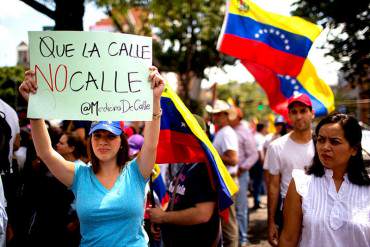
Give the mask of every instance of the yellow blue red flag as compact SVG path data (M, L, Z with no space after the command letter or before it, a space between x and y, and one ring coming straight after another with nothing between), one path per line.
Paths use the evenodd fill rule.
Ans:
M166 86L161 98L162 117L161 118L161 127L158 146L156 163L186 163L205 162L208 166L214 184L218 194L218 206L220 211L224 210L232 204L231 196L236 193L238 189L223 163L219 155L208 138L206 134L199 125L197 121L181 100L169 86Z
M318 75L315 68L308 58L306 59L302 68L297 77L293 77L288 75L280 75L275 73L266 67L258 64L242 61L242 63L255 78L258 83L259 83L266 93L269 100L269 104L272 110L288 119L288 111L287 107L289 98L296 94L303 93L308 95L311 99L315 116L324 116L331 112L335 109L334 99L334 95L331 89Z
M151 186L154 191L156 194L162 206L164 206L169 200L169 196L167 192L167 189L164 182L162 177L160 174L160 166L159 168L158 164L155 164L153 169L153 173L151 179L152 181Z
M269 12L261 8L250 0L230 0L227 4L227 9L222 30L218 42L218 50L226 54L248 62L251 62L262 65L270 69L279 74L285 75L296 76L299 74L313 42L321 32L321 27L298 17L281 15Z

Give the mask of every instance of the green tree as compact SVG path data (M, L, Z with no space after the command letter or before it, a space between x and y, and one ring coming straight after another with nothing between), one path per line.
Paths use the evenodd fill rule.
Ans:
M149 20L149 1L147 0L96 0L96 4L101 7L105 8L105 13L110 17L118 31L125 33L150 36L152 35L151 28ZM129 17L130 14L135 18ZM131 13L128 12L131 11Z
M217 92L218 98L225 100L232 99L243 111L245 118L248 119L256 118L260 120L267 120L269 114L273 113L268 105L268 100L262 88L256 83L244 83L240 84L235 82L231 82L231 83L217 86Z
M15 66L17 67L0 67L0 98L16 109L20 106L24 106L25 102L20 99L18 92L18 88L20 84L23 80L25 70L24 67L20 66Z
M370 41L369 37L370 33L369 25L370 21L370 6L368 1L354 1L350 2L342 0L299 0L294 4L297 8L292 14L304 17L314 22L322 25L331 29L335 29L340 33L328 36L328 40L330 51L328 54L332 56L338 61L343 62L342 70L350 82L355 81L362 83L370 84L370 70L369 66L370 62Z
M85 9L84 5L86 0L45 0L41 1L31 0L20 0L31 7L37 11L47 16L55 21L55 25L54 30L83 30L83 18Z
M142 8L150 13L143 22L147 28L153 30L153 36L158 38L153 40L154 58L154 63L164 71L173 71L178 73L180 82L180 96L191 109L198 108L197 99L190 100L189 93L189 84L196 78L204 78L204 69L211 66L220 65L227 60L221 59L220 54L216 49L217 40L221 29L224 15L225 0L193 0L185 1L175 0L171 1L159 0L145 1L133 0L129 1L99 0L97 1L101 6L105 6L109 13L114 13L116 9L123 13L127 13L127 9L133 6L141 5ZM121 25L126 21L124 17L119 21L114 23ZM232 58L229 62L235 61Z
M183 97L185 101L188 99L188 83L193 76L204 78L204 68L211 66L220 65L220 54L216 49L217 40L221 29L224 15L223 0L192 0L186 1L176 0L172 1L158 0L151 1L151 8L153 12L153 17L151 21L158 31L156 33L160 38L159 44L162 49L156 50L156 56L162 68L171 71L175 71L179 72L182 89L184 93Z

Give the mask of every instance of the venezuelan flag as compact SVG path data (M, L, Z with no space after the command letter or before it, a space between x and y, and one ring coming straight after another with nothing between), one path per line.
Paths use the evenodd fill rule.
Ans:
M286 75L280 75L275 73L271 70L259 64L242 61L242 63L255 78L264 90L269 100L269 104L272 110L288 119L287 100L295 94L304 93L308 95L312 102L315 116L324 116L334 110L334 95L330 87L318 76L316 71L309 59L306 59L300 72L297 77L293 77Z
M205 132L202 130L197 121L178 96L167 85L161 97L162 116L161 121L161 127L157 152L157 158L156 163L182 163L205 162L209 165L209 169L212 175L212 181L218 193L218 202L219 210L221 211L229 207L232 203L231 196L236 193L238 189L223 163L219 155L208 138Z
M227 12L224 21L223 27L218 42L218 50L226 54L246 61L264 65L279 74L294 76L298 75L302 67L310 49L314 41L321 31L320 27L301 18L292 16L285 16L268 12L262 9L250 0L229 0L227 6Z
M152 188L156 194L162 206L164 206L169 200L169 195L168 195L166 187L162 177L160 174L160 168L157 163L154 166L152 178Z

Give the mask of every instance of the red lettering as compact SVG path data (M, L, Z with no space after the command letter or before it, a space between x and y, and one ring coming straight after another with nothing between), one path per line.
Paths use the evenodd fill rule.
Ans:
M63 64L59 64L57 68L55 73L54 82L55 87L58 92L63 92L65 89L67 85L67 77L68 73L67 70L67 66ZM63 67L65 72L65 77L64 86L60 91L57 85L57 80L56 82L57 78L58 72L61 66Z
M38 82L37 75L37 71L39 71L39 72L44 79L47 84L52 92L53 92L53 82L52 75L51 64L49 64L49 68L50 82L47 80L44 74L41 69L40 69L38 65L35 65L35 78L36 82Z
M45 81L52 92L54 92L54 87L55 85L55 89L59 92L63 92L66 89L67 85L68 71L67 66L63 64L58 65L58 66L55 72L54 79L53 81L53 75L52 66L53 65L49 64L49 71L50 81L48 80L43 72L40 68L39 65L35 65L35 78L37 83L38 81L37 77L38 73L36 72L39 72ZM65 76L64 81L64 85L62 89L59 89L57 82L58 74L59 70L62 66L64 69L64 74Z

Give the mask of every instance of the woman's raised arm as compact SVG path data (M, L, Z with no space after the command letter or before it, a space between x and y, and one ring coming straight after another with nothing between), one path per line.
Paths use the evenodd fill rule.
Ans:
M52 148L50 137L45 124L44 120L40 119L30 119L31 126L31 130L33 142L36 150L37 154L41 159L47 166L51 173L59 180L68 187L72 185L73 181L74 173L74 163L66 160L58 153ZM19 90L24 99L28 101L30 93L36 93L37 89L37 84L35 80L35 75L33 71L27 71L25 74L25 78L21 85L20 84Z
M160 99L162 93L164 89L164 79L159 73L156 67L153 66L150 68L151 72L149 78L151 85L153 89L153 117L152 121L145 122L144 135L144 143L142 149L137 158L137 162L141 173L146 180L149 177L153 168L156 158L156 153L159 136L160 126L160 118L161 114Z

